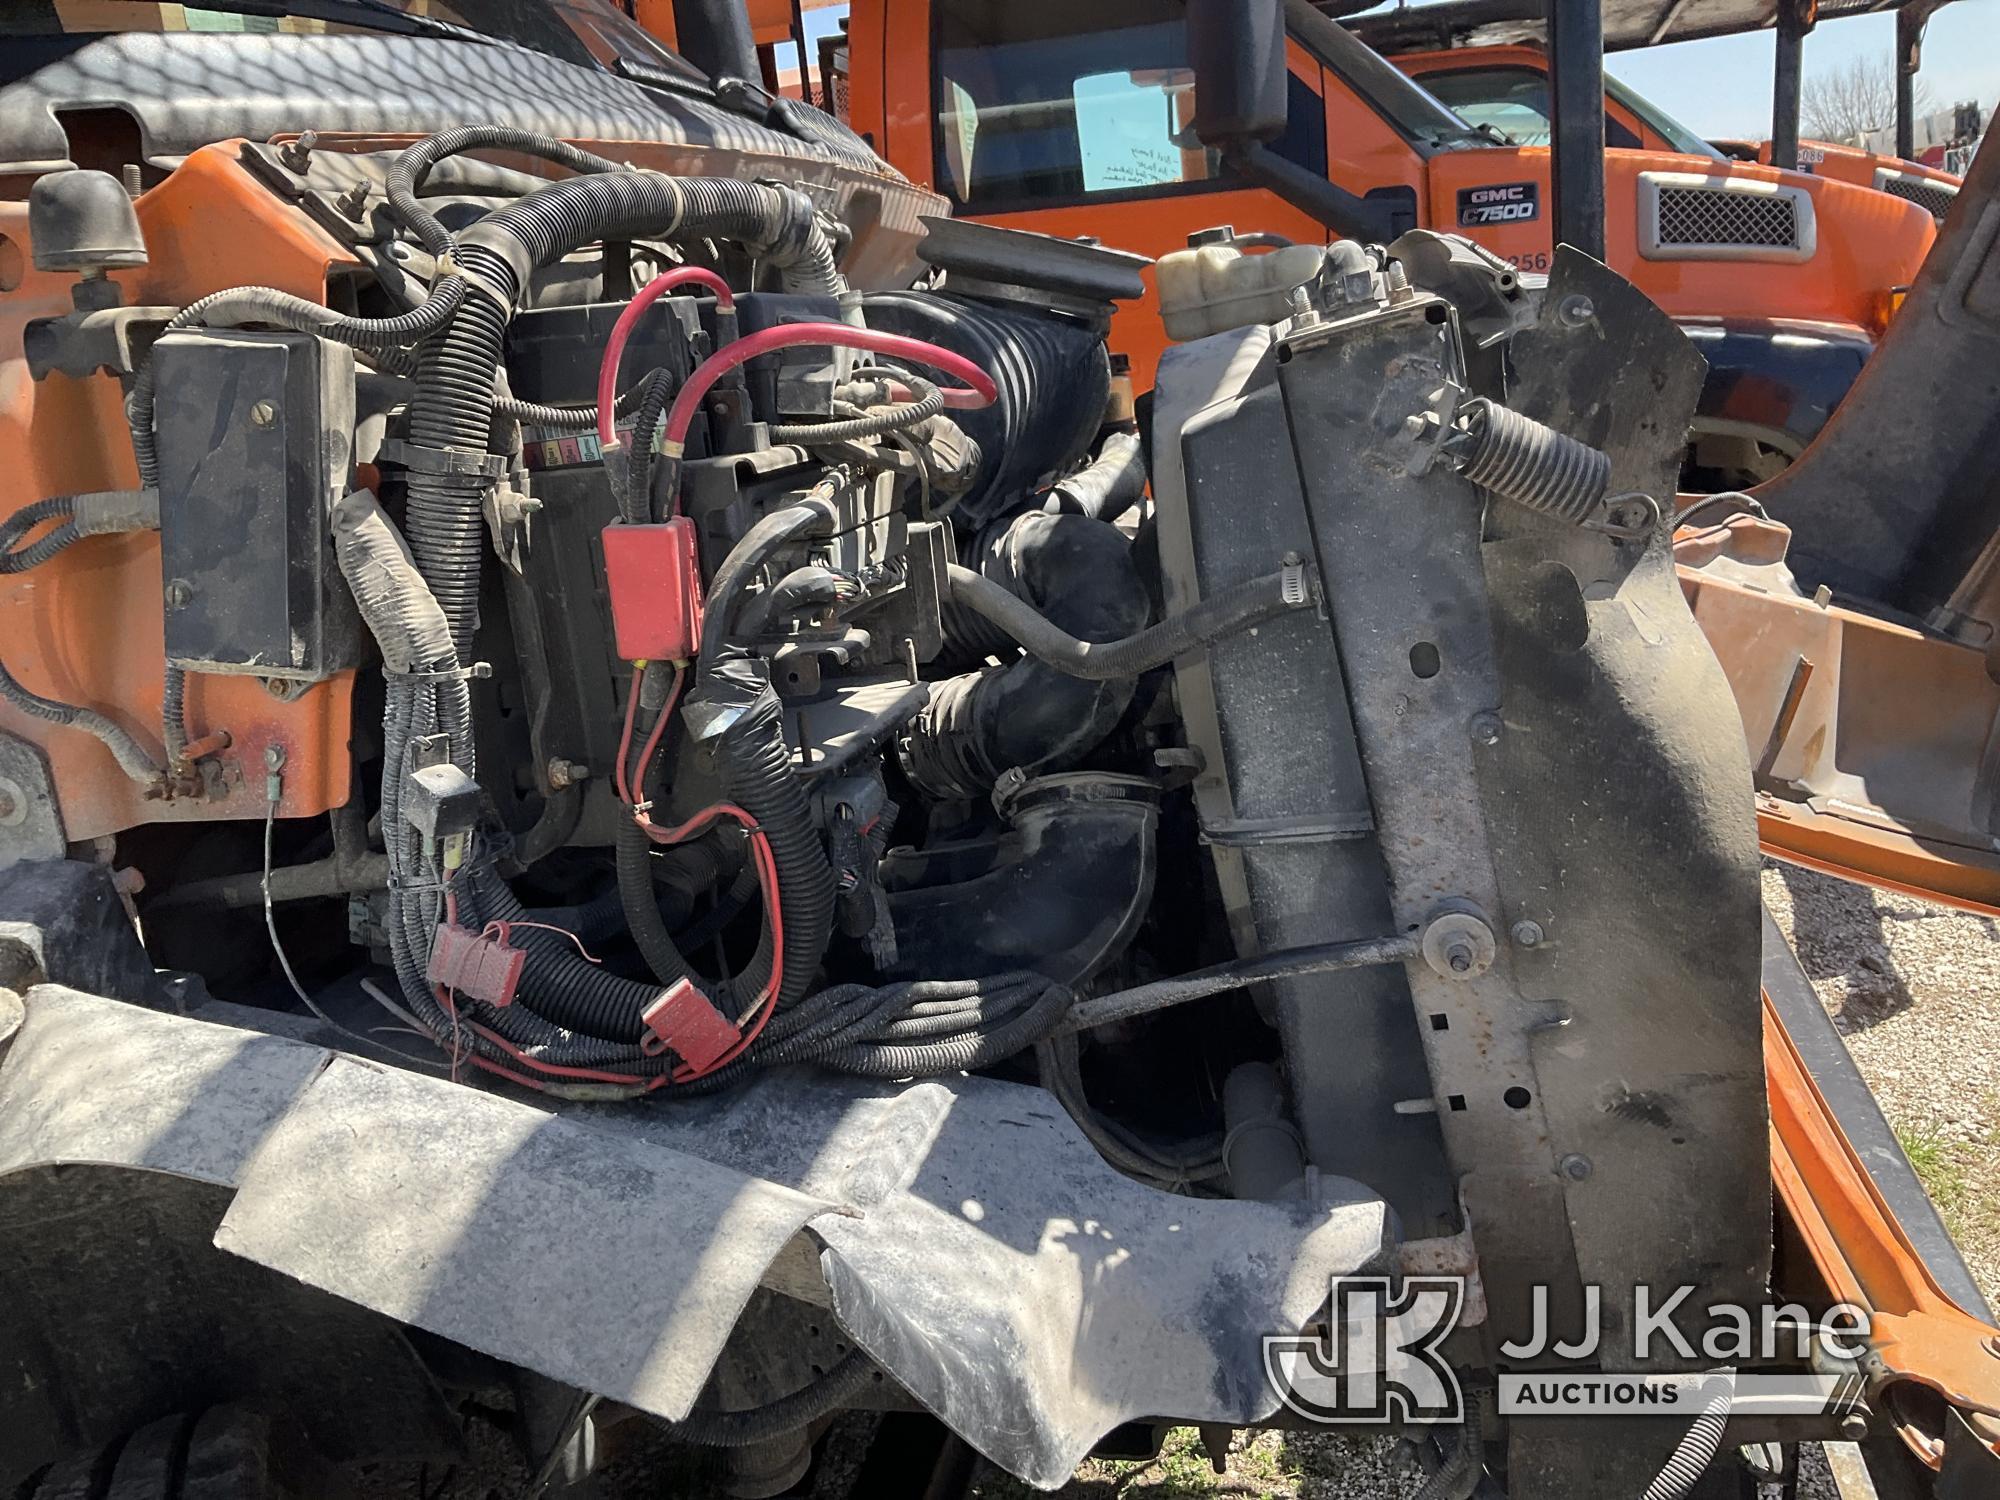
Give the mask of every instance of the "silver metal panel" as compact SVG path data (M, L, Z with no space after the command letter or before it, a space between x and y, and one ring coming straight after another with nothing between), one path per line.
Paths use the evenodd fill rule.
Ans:
M171 1016L57 986L42 984L24 996L26 1018L0 1064L0 1177L41 1166L81 1163L144 1168L220 1185L234 1185L250 1152L291 1105L329 1055L320 1049L249 1031Z
M850 1338L978 1449L1034 1483L1056 1486L1111 1427L1149 1415L1243 1424L1270 1416L1277 1404L1261 1378L1262 1335L1299 1331L1324 1302L1330 1277L1385 1264L1385 1211L1378 1199L1313 1206L1191 1200L1139 1186L1110 1169L1043 1090L974 1077L885 1086L801 1070L768 1075L724 1096L564 1110L354 1058L296 1040L164 1014L45 985L26 996L27 1020L0 1060L0 1174L61 1160L144 1167L238 1188L215 1239L219 1247L379 1312L670 1419L686 1415L756 1285L830 1302Z
M217 1245L412 1325L673 1420L687 1415L751 1293L784 1243L830 1204L592 1123L565 1119L503 1097L344 1057L335 1060L257 1152L217 1233Z

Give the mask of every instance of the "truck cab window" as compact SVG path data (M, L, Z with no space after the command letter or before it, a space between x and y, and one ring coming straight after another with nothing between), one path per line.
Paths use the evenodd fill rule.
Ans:
M1192 131L1194 79L1186 64L1185 22L1181 5L1134 0L1080 8L1073 0L1019 0L1003 7L966 0L938 0L936 6L936 184L962 207L989 209L1032 199L1041 205L1133 191L1199 190L1228 176L1218 154L1202 145ZM1317 94L1295 75L1291 80L1288 128L1273 149L1310 170L1325 172L1324 106Z
M1473 125L1490 125L1519 146L1547 146L1551 142L1553 113L1547 76L1528 67L1470 69L1424 75L1420 83L1435 97ZM1636 149L1643 145L1638 136L1609 113L1604 123L1607 147Z

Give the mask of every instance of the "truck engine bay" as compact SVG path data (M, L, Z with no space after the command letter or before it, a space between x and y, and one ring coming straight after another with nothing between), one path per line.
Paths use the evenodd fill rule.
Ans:
M126 183L83 169L38 179L26 214L34 265L71 299L23 330L42 403L114 428L136 483L103 476L0 518L0 568L18 588L0 640L0 849L13 872L63 860L77 895L130 913L169 986L118 998L367 1058L271 1087L334 1110L321 1136L274 1106L268 1150L212 1179L240 1193L216 1243L377 1312L698 1430L734 1339L782 1343L831 1305L851 1344L797 1377L821 1410L883 1403L882 1374L1008 1469L1053 1486L1123 1420L1268 1420L1258 1338L1311 1324L1333 1273L1443 1267L1472 1276L1482 1300L1445 1352L1472 1373L1530 1324L1529 1286L1694 1285L1708 1302L1759 1300L1771 1263L1751 776L1734 701L1681 596L1662 513L1704 367L1675 326L1614 272L1565 250L1544 290L1461 238L1415 230L1387 247L1334 242L1273 302L1230 303L1161 360L1156 391L1137 403L1105 331L1146 264L1114 250L930 217L901 254L861 253L866 211L772 179L668 173L497 124L387 147L363 137L207 147L149 193L185 195L143 235ZM359 1249L381 1170L447 1179L539 1122L571 1185L519 1140L492 1232L548 1216L650 1271L644 1304L502 1329L470 1292L409 1293ZM225 268L249 225L331 267L319 288L226 282L180 306L129 305L113 277L168 253ZM658 1246L615 1179L645 1146L675 1153L680 1249ZM1143 1313L1039 1237L1055 1222L1150 1271ZM410 1220L480 1214L477 1196L421 1200ZM1239 1254L1269 1283L1212 1305ZM90 627L27 628L28 608L94 612ZM817 1259L773 1273L810 1222ZM890 1153L877 1184L834 1171ZM310 249L340 215L348 254ZM642 1358L668 1323L686 1347Z

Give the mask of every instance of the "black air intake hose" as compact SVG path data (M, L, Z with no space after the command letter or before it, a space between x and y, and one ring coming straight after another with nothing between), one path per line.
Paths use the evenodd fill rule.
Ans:
M1144 495L1147 479L1142 442L1137 432L1115 432L1106 437L1095 460L1088 467L1052 485L1042 508L1049 513L1072 513L1114 523Z
M988 408L953 413L957 425L980 446L980 471L953 514L969 527L981 527L1009 510L1051 476L1063 473L1085 454L1102 422L1110 391L1109 357L1100 332L1090 326L1051 314L975 302L945 294L901 291L867 294L862 303L869 327L924 339L968 357L994 377L1000 396Z
M1130 677L1089 681L1023 654L1010 662L954 677L934 687L930 703L913 723L902 748L905 769L914 782L939 798L972 799L985 795L1003 771L1017 767L1032 775L1075 766L1114 729L1130 702L1135 687ZM1151 603L1124 536L1109 524L1079 516L1026 512L1014 518L984 550L987 584L1064 636L1102 643L1126 638L1146 624ZM972 643L975 650L992 649L985 638ZM953 618L950 628L962 633L966 622Z
M683 711L694 734L714 738L725 799L748 811L769 840L776 865L784 928L784 967L778 1002L786 1005L809 991L832 931L837 892L834 874L813 822L807 796L792 769L779 703L760 663L732 659L718 664ZM745 1011L770 980L772 957L768 925L757 951L740 975L723 988L698 977L675 944L654 889L649 840L634 824L619 828L616 858L620 893L633 939L662 985L691 977L730 1016ZM562 1022L537 996L536 1007Z

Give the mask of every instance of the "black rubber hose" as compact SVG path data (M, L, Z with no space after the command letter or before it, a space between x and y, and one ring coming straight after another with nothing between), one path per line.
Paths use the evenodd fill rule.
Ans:
M675 392L671 376L662 369L651 372L642 384L643 390L637 409L633 440L626 448L625 473L621 496L621 513L629 523L644 523L653 519L650 491L658 431L667 407Z
M1579 524L1590 519L1609 487L1612 462L1607 454L1513 410L1481 397L1466 404L1465 413L1471 445L1459 471L1475 484L1531 508Z
M1113 732L1130 705L1136 685L1133 676L1084 677L1016 652L1010 638L971 610L956 607L945 614L946 640L969 657L996 655L1008 660L939 682L902 744L903 765L913 780L936 798L978 800L1009 767L1034 776L1080 765ZM1012 597L1056 638L1115 644L1143 628L1151 615L1151 596L1132 558L1130 540L1114 526L1078 515L1053 515L1035 509L1017 514L977 550L986 583Z
M1073 513L1108 522L1114 522L1144 495L1147 479L1142 443L1138 433L1114 432L1105 439L1095 460L1082 470L1052 485L1042 508L1050 513Z
M666 1425L670 1437L699 1446L729 1448L751 1446L795 1431L848 1404L880 1376L873 1362L858 1349L852 1349L821 1376L789 1395L760 1407L730 1411L697 1408L680 1422Z
M622 170L620 164L540 133L504 126L472 126L441 132L411 146L396 157L387 176L385 188L388 205L434 257L450 252L453 236L419 199L418 193L431 170L443 159L474 149L501 148L549 161L583 175Z
M853 598L858 587L841 574L825 567L810 564L792 571L756 595L744 608L735 626L738 637L749 642L762 637L774 621L806 608L820 608L839 603L843 596Z
M958 564L947 567L951 598L1002 629L1033 656L1067 674L1093 681L1138 676L1216 640L1312 603L1302 570L1295 567L1254 579L1217 594L1139 634L1102 644L1080 640L1062 631L1009 590Z
M20 508L0 524L0 574L14 574L42 564L82 537L74 525L74 510L69 496L59 496L33 502ZM30 544L22 540L35 528L51 521L60 523Z
M816 526L832 526L835 517L828 500L834 483L830 478L802 501L779 508L760 517L734 545L710 581L702 624L702 638L695 669L695 682L705 681L714 670L719 654L732 636L734 610L743 589L780 547Z

